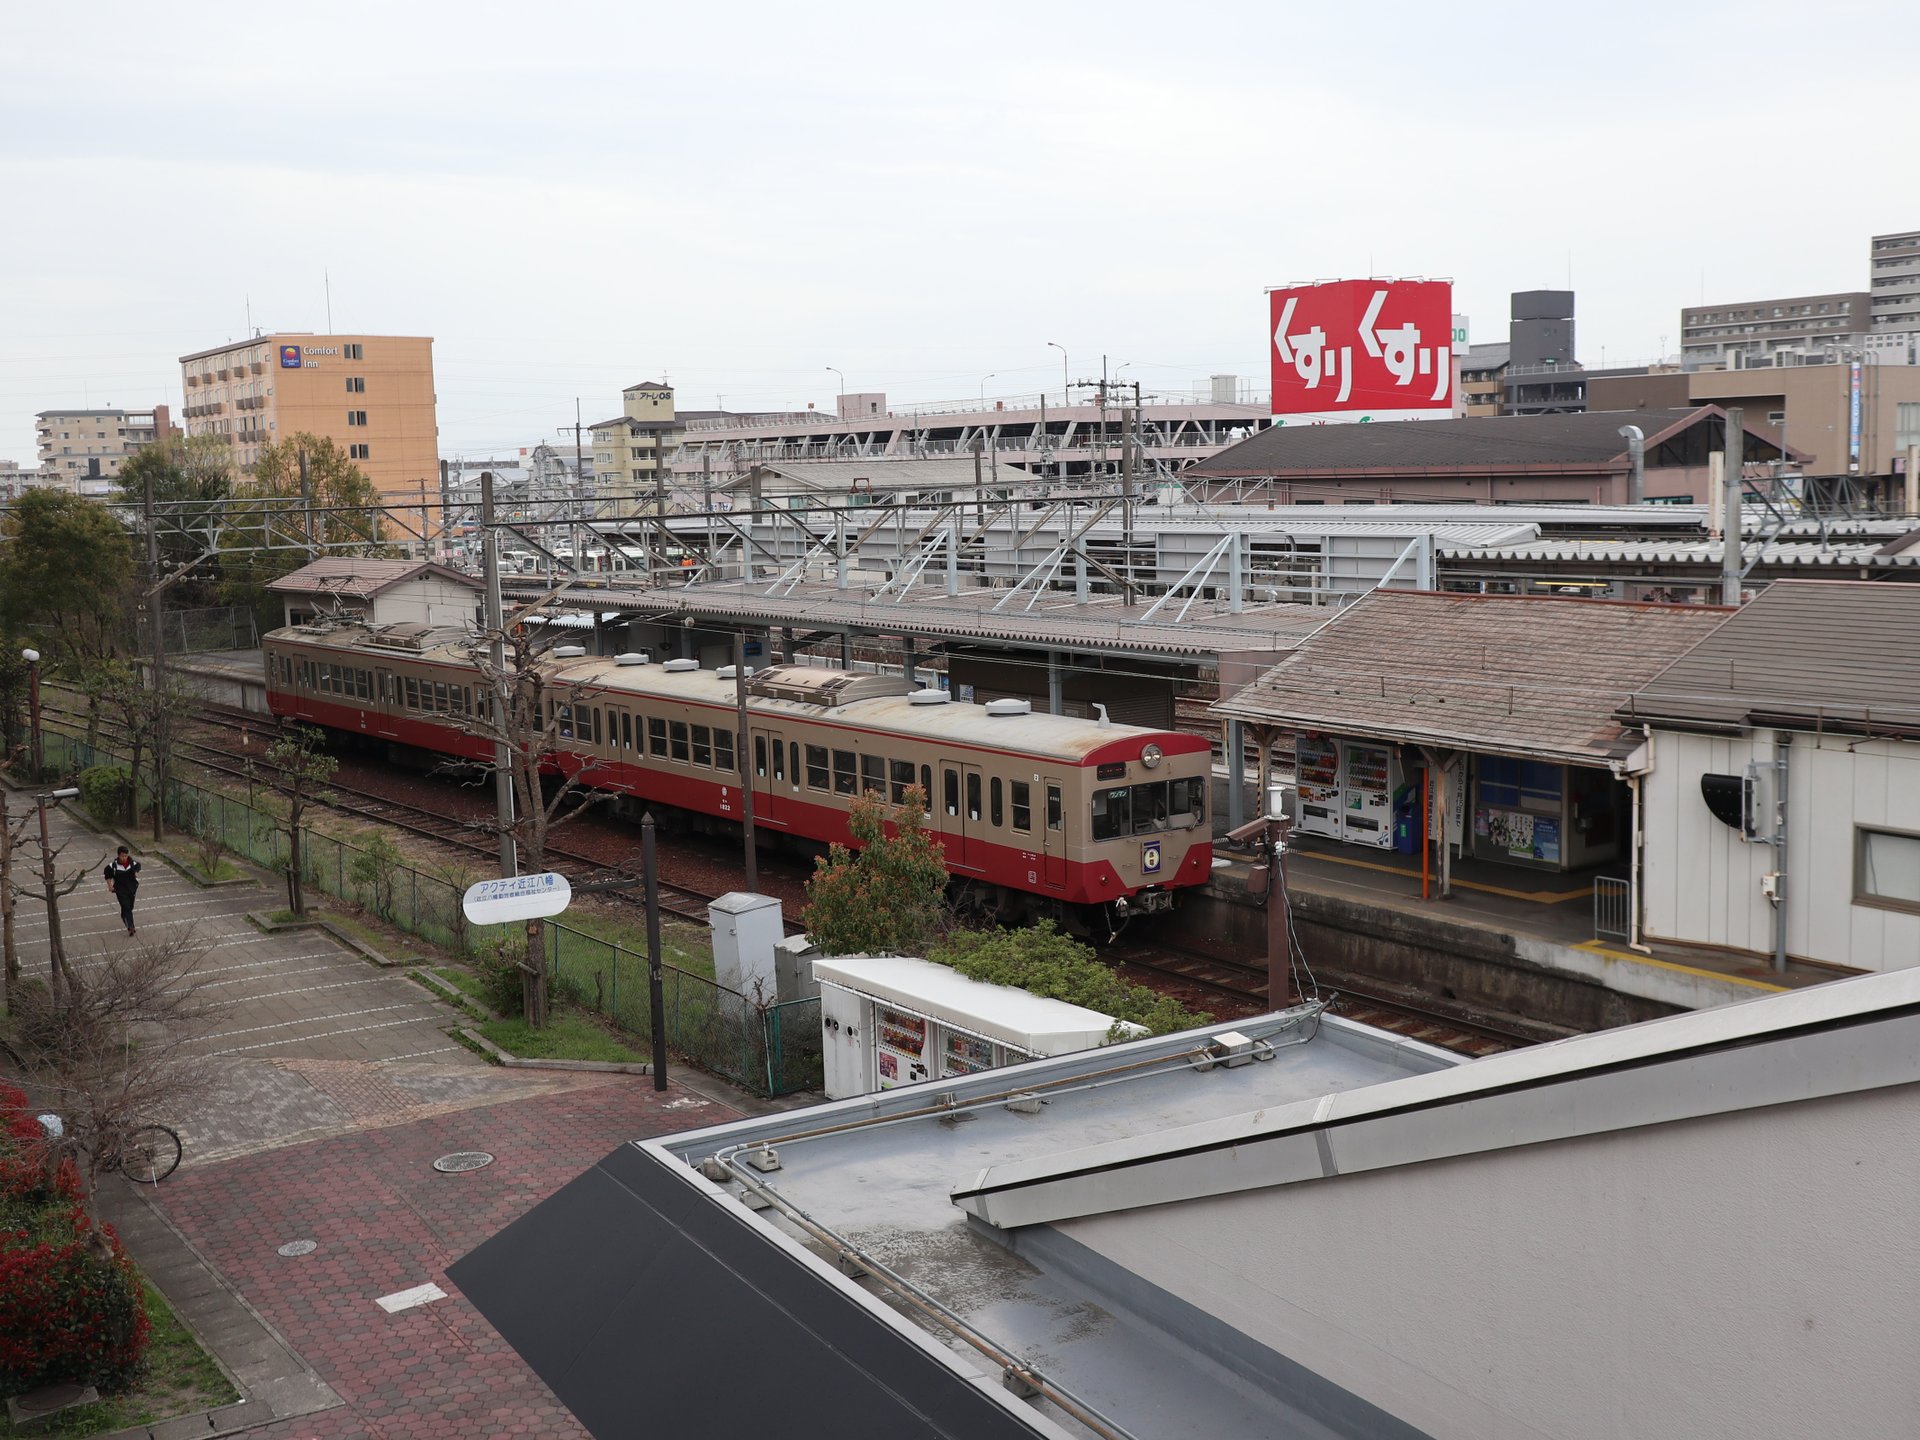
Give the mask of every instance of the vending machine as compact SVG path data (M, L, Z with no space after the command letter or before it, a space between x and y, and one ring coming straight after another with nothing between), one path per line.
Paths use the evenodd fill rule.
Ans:
M1342 834L1341 763L1338 742L1327 736L1301 731L1296 736L1296 779L1299 803L1296 825L1302 832L1339 838Z
M1341 838L1348 843L1391 849L1393 843L1393 796L1399 782L1398 767L1391 747L1343 740L1341 823Z

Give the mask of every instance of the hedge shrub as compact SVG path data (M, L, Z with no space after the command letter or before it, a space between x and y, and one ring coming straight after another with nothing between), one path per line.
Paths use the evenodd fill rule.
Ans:
M78 778L82 802L96 821L109 826L124 821L132 781L128 767L116 764L104 764L92 767L82 772Z
M1209 1023L1210 1014L1187 1010L1175 1000L1129 982L1097 958L1092 948L1058 931L1049 920L1030 927L1010 930L954 931L942 945L930 951L926 958L952 967L974 980L1020 988L1041 996L1063 1000L1146 1028L1152 1035L1167 1034Z
M88 1213L82 1184L69 1158L54 1169L47 1165L40 1128L22 1091L0 1083L0 1349L0 1394L13 1395L63 1381L96 1386L103 1394L128 1390L141 1377L150 1329L139 1278L111 1226L95 1222Z

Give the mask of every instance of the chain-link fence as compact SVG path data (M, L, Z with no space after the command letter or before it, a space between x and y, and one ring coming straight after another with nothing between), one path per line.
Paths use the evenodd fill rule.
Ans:
M162 639L166 653L182 655L256 648L259 643L255 612L248 606L221 606L166 610L162 623ZM152 651L146 620L137 625L139 653L145 655Z
M817 1087L823 1082L818 1000L762 1003L694 972L662 964L663 1010L669 1047L705 1069L770 1097ZM463 959L485 953L509 928L469 926L460 904L465 889L484 875L459 863L423 871L302 825L301 871L304 886L358 903L387 922ZM645 1050L653 1023L646 957L558 922L548 922L549 981L556 993L607 1018ZM287 822L261 795L250 802L170 777L164 814L175 829L216 841L225 849L282 877L290 864ZM50 730L44 740L48 765L70 774L121 758L78 737Z

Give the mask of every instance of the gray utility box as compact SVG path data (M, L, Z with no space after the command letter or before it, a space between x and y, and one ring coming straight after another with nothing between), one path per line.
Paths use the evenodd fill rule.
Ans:
M785 937L781 902L773 897L745 892L728 892L708 906L716 981L722 986L761 1002L772 1002L777 996L775 946Z

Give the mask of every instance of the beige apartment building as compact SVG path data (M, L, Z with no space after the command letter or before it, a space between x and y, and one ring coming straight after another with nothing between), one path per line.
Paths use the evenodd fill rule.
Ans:
M398 500L438 494L438 440L431 338L370 335L322 335L294 332L264 335L181 357L186 433L221 435L234 446L237 464L250 468L264 446L301 431L329 438L338 443L382 495Z
M35 415L40 470L69 483L117 478L126 459L172 429L169 408L163 405L142 411L115 409L47 410Z
M673 389L663 381L634 385L622 390L622 415L592 424L595 488L600 498L613 501L613 513L627 513L639 507L654 508L675 452L681 441L682 424L676 415Z

